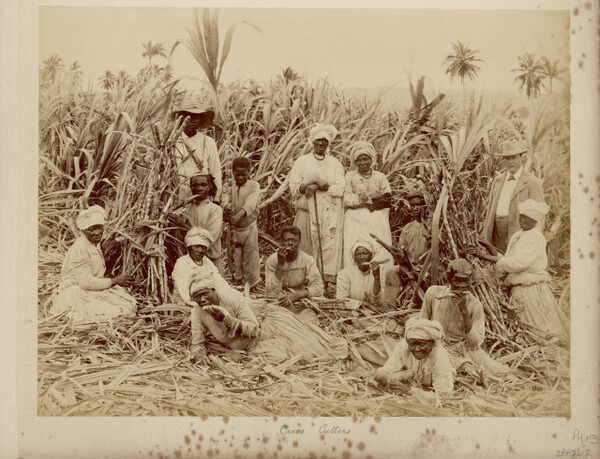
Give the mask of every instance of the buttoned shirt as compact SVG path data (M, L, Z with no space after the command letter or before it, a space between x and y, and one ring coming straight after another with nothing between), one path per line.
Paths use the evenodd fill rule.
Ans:
M496 216L508 216L510 203L511 199L513 193L517 182L521 174L522 168L520 168L517 172L513 174L507 171L506 178L502 187L499 198L496 210ZM514 180L510 180L511 176L514 177Z

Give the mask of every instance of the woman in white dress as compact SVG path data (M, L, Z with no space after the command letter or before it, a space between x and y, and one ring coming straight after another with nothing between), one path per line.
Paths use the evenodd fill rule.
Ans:
M518 204L520 230L511 237L505 255L497 257L491 256L481 256L496 263L496 270L500 273L507 274L505 281L511 288L511 301L516 308L521 321L539 330L544 334L549 333L567 340L569 333L569 321L565 314L560 308L550 289L551 278L547 271L547 259L546 248L547 242L542 232L541 226L549 209L545 203L530 199Z
M343 213L344 175L343 167L337 159L327 154L328 147L337 134L337 129L331 125L318 124L310 130L310 141L313 145L313 151L298 158L290 171L289 186L297 211L293 225L300 228L302 233L300 250L314 257L326 283L334 282L342 262Z
M103 235L106 216L104 209L96 205L80 212L76 222L77 226L83 233L68 250L62 265L61 276L61 281L53 296L53 305L49 312L53 315L57 315L66 311L68 316L76 323L94 322L108 319L123 315L130 315L134 313L136 308L136 300L123 287L130 286L132 282L132 277L127 275L121 275L114 277L105 277L105 263L100 247L100 242Z
M357 168L346 173L345 180L344 207L346 208L344 220L344 255L343 262L344 268L353 264L352 242L361 237L366 238L372 233L388 245L392 245L392 239L389 221L389 210L391 206L391 190L389 182L384 174L373 169L376 162L376 152L372 144L366 141L357 141L350 147L351 159ZM390 254L382 246L377 245L373 259L379 261L389 258Z

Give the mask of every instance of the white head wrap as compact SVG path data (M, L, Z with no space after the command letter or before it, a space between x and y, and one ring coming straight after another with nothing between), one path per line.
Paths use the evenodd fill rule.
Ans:
M376 251L375 248L374 241L370 238L360 237L356 239L356 240L352 246L351 249L352 258L354 259L354 255L357 248L359 247L363 247L369 251L370 253L374 255Z
M104 209L97 205L95 205L81 211L76 221L76 224L79 229L83 231L92 226L100 224L100 225L104 225L106 220L106 213Z
M374 165L376 162L376 150L370 142L362 140L363 141L357 141L353 143L350 147L351 161L352 159L353 164L360 155L366 155L371 158Z
M196 292L202 289L209 288L215 289L215 284L213 276L211 272L204 272L200 273L194 273L190 280L189 292L191 296Z
M312 144L316 140L325 138L330 144L337 135L338 131L333 125L317 123L310 131L309 139Z
M532 199L529 199L525 201L518 204L518 209L519 213L527 216L535 220L536 222L541 223L544 219L549 210L549 206L543 202L536 201Z
M444 329L438 321L415 317L413 317L406 322L405 327L405 338L407 339L432 340L439 343L444 337Z
M187 248L194 245L202 245L209 248L214 241L213 237L207 230L200 227L194 227L187 232L185 239L185 244Z

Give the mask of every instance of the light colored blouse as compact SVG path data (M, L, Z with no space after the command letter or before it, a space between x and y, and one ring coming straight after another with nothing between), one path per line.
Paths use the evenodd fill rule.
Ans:
M110 278L104 277L106 268L103 256L99 246L91 243L85 235L81 235L68 250L62 265L60 289L66 288L76 284L84 290L96 291L108 289L112 286L112 282Z
M359 193L366 193L369 197L369 202L374 197L379 197L385 193L391 193L390 185L386 176L382 173L378 171L372 170L372 175L368 178L363 177L357 170L353 170L346 173L345 180L344 206L350 208L356 207L360 204Z
M304 183L318 179L326 181L329 185L328 191L316 191L318 197L323 194L333 197L340 198L344 195L345 186L344 175L344 169L340 162L332 156L327 154L323 160L317 160L312 152L298 158L295 162L290 172L289 181L290 190L294 199L304 197L299 191L300 186Z
M469 333L465 333L464 325L464 321L457 305L453 303L449 286L431 286L426 292L420 314L421 318L438 321L444 329L445 335L444 342L449 346L462 342L465 342L470 349L475 349L481 346L485 337L485 319L483 307L480 301L470 292L466 292L466 308L472 322L472 327Z
M455 371L448 351L444 348L442 343L436 343L428 356L420 360L416 359L412 354L405 339L402 339L395 347L391 355L382 368L393 379L395 373L408 370L411 377L406 379L418 386L432 386L436 393L449 393L453 391L454 387L454 379Z
M355 263L350 266L343 269L337 274L336 291L336 298L341 299L353 299L361 301L372 301L374 298L373 294L374 276L370 269L364 274ZM381 289L378 298L382 295L385 283L387 272L386 265L381 265L380 270L380 279Z
M543 233L536 227L526 231L520 230L515 233L511 238L507 248L506 255L499 258L496 264L497 271L509 273L507 277L506 282L512 285L531 285L536 283L549 281L550 277L546 270L547 265L546 240Z
M426 226L422 223L416 220L413 220L404 226L399 237L398 245L406 249L410 262L414 265L420 264L420 257L429 249L428 234Z

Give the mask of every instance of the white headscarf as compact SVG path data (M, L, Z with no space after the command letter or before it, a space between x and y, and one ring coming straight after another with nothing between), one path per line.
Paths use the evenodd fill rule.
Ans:
M189 293L192 297L194 293L202 289L209 288L215 289L215 284L213 276L211 272L203 272L199 273L194 273L190 280Z
M431 340L437 342L441 342L444 337L444 329L438 321L415 317L413 317L406 322L405 327L405 339Z
M187 248L194 245L202 245L208 248L211 246L214 241L212 236L209 231L200 227L194 227L187 232L185 239L185 244Z
M104 209L97 205L95 205L81 211L76 221L77 227L82 231L87 229L92 226L100 224L100 225L104 225L106 220L106 213Z
M363 247L369 251L373 256L376 252L374 242L371 238L358 237L354 243L351 248L351 254L354 261L356 263L354 259L355 255L355 252L358 247Z
M360 155L367 155L372 161L374 166L376 162L376 150L370 142L362 140L363 141L357 141L353 143L350 147L351 161L352 159L353 164Z
M535 220L538 224L543 222L545 216L549 210L549 206L543 202L536 201L532 199L527 200L519 203L518 206L518 210L520 214L525 215Z
M325 138L330 144L337 135L338 131L333 125L317 123L310 131L309 139L312 144L316 140Z

